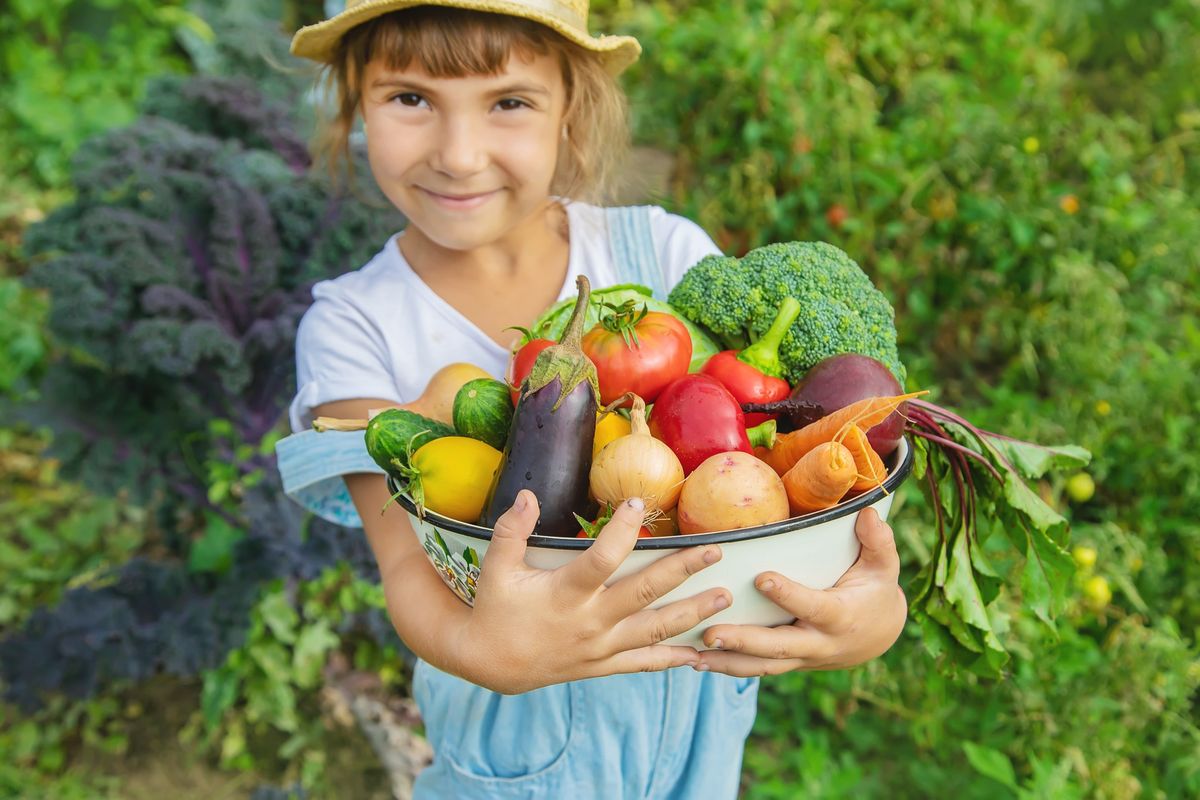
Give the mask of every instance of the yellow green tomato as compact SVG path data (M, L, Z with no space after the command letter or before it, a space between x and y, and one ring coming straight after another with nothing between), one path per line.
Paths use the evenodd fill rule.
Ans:
M1084 602L1087 607L1096 613L1102 611L1110 604L1112 597L1112 592L1107 580L1102 576L1093 576L1086 581L1083 586Z
M1078 545L1071 550L1073 558L1078 568L1085 572L1090 572L1095 565L1097 558L1097 553L1095 549L1089 546L1083 545Z
M1093 479L1087 472L1079 472L1067 479L1065 487L1066 492L1072 501L1078 504L1086 503L1094 496L1095 490L1095 484Z
M495 473L501 460L500 451L481 441L464 436L447 436L429 442L418 449L412 458L411 464L418 477L420 500L426 509L456 520L473 523L480 518Z

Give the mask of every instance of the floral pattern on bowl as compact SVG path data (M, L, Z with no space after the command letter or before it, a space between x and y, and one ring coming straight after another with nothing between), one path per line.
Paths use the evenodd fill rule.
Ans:
M453 553L440 533L431 526L424 526L423 548L447 586L463 601L469 605L473 605L480 571L480 558L474 548L466 547L461 554Z

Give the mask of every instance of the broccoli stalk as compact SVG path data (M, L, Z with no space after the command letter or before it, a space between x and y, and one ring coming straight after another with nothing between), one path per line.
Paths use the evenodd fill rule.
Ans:
M737 359L753 367L765 375L778 378L784 376L784 367L780 359L779 352L781 343L802 311L800 304L795 298L788 296L781 303L775 318L766 334L740 352Z

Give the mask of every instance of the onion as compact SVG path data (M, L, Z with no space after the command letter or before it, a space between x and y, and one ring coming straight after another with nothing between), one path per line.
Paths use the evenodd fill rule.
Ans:
M590 487L593 497L602 504L607 503L614 507L632 497L641 497L648 514L670 511L677 504L685 475L679 459L667 445L651 435L645 419L645 404L641 397L632 394L631 433L614 440L603 447L593 459L590 475Z

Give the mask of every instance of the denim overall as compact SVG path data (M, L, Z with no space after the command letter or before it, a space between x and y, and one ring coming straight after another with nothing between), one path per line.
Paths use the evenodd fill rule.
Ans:
M436 756L415 782L415 799L503 800L507 798L596 798L600 800L714 800L737 797L744 742L755 718L758 681L678 668L662 672L611 676L556 685L514 696L500 695L439 670L418 659L412 688ZM315 514L345 526L362 527L341 475L353 472L382 472L366 453L362 432L306 432L287 437L276 448L285 492ZM646 207L607 208L610 243L621 280L646 285L660 298L666 298Z

